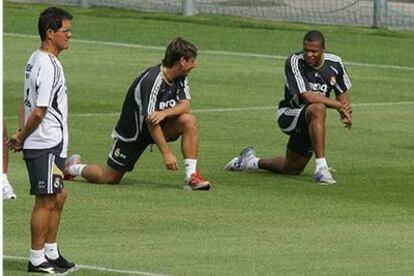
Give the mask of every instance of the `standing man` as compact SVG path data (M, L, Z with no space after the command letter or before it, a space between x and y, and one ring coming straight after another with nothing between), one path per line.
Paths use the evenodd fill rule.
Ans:
M61 255L57 245L57 234L67 193L63 186L64 166L67 154L68 138L67 113L68 108L67 97L67 88L62 66L59 59L59 54L69 47L69 41L71 37L72 15L63 9L51 7L43 11L40 15L38 23L38 29L41 40L40 48L31 55L26 65L25 70L24 100L20 108L19 117L20 130L10 138L9 146L16 151L23 150L23 154L27 168L31 185L30 194L35 195L34 205L31 217L31 242L30 259L28 265L28 272L49 273L61 273L73 268L75 264L69 262Z
M168 142L177 140L181 136L181 151L184 159L185 171L184 190L210 190L210 184L196 170L197 165L198 135L195 117L190 112L190 90L188 85L187 76L196 65L197 48L189 42L181 38L176 38L168 45L162 63L149 68L142 73L133 82L126 95L120 117L113 131L112 135L114 142L105 168L94 164L88 165L80 164L80 155L72 155L66 167L66 179L72 179L77 176L81 176L91 183L108 184L118 184L126 172L133 170L135 164L148 146L155 143L161 152L165 167L169 170L178 170L178 160L169 147Z
M277 115L277 122L282 131L290 136L285 157L263 158L257 158L254 149L250 147L244 149L239 156L234 158L225 165L224 170L238 171L262 169L281 174L290 175L298 175L302 173L314 152L316 165L313 179L319 184L328 185L336 183L330 172L325 156L325 128L327 108L337 109L341 120L348 129L352 127L352 110L349 99L348 92L351 87L351 83L349 79L345 68L340 57L325 51L325 40L323 34L318 31L309 31L303 39L303 51L295 53L288 57L285 64L285 87L284 98L279 104ZM335 92L335 99L329 99L331 90Z

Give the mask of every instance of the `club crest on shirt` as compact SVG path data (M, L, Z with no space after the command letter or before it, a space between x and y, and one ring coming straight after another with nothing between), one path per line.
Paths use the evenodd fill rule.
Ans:
M331 86L335 86L336 84L336 80L335 76L332 76L330 80L330 84Z

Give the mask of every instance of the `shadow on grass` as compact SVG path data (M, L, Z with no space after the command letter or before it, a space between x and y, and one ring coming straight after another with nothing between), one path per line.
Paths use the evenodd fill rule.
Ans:
M225 172L229 175L234 175L234 177L242 177L243 181L240 184L240 186L250 186L245 182L250 182L250 185L253 186L261 185L265 186L282 185L284 186L293 184L296 185L308 185L314 183L311 175L304 173L300 175L296 176L292 175L284 175L273 173L263 170L260 170L252 172ZM251 177L253 180L249 181ZM268 185L270 181L271 185Z
M122 179L120 184L97 184L89 183L83 179L81 180L70 181L72 186L73 184L88 185L94 185L99 186L110 187L112 186L118 188L135 186L139 188L147 188L166 189L173 190L182 189L182 185L183 183L176 182L172 183L158 182L153 181L137 180L138 179L124 178L126 179Z

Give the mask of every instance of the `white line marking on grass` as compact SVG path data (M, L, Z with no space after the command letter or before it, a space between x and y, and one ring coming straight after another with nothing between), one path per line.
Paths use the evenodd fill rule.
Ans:
M191 110L192 113L209 113L232 112L240 112L251 111L272 110L276 110L277 106L263 106L251 107L229 108L221 108L203 109L199 109ZM366 107L364 106L372 107L382 106L405 105L413 105L414 101L408 101L406 102L389 102L367 103L356 103L351 105L354 107ZM71 117L98 117L113 116L117 116L121 113L73 113L68 115ZM5 119L15 119L19 116L4 116Z
M111 272L124 274L133 275L154 276L169 276L166 274L159 274L155 273L138 271L130 270L126 270L114 269L96 266L86 265L77 265L78 269L82 269L89 270L105 272ZM4 259L13 260L19 260L28 261L28 258L16 256L12 256L4 255L3 257Z
M90 40L76 39L70 39L74 42L97 45L96 44L101 45L123 47L145 49L155 50L159 50L164 51L166 47L137 44L117 42L103 41ZM269 59L285 60L287 57L277 55L263 54L250 53L236 52L220 51L210 50L201 50L198 52L214 55L234 56L239 57L247 57ZM354 62L350 61L351 62L345 62L345 64L355 66L367 67L371 67L385 69L390 69L405 70L414 71L414 67L382 64L375 64ZM4 36L8 36L26 38L38 38L38 36L32 35L13 33L4 33Z

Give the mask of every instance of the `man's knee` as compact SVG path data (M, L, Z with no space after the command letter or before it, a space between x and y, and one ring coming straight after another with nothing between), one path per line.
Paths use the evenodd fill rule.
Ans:
M195 116L191 114L186 113L181 115L178 118L178 122L185 128L196 128L196 120Z
M197 133L196 118L191 114L186 113L170 119L166 121L166 123L163 128L164 134L168 142L174 141L184 134L197 135Z
M316 117L325 117L326 115L326 111L327 109L325 105L321 103L315 103L309 105L306 110L307 115L311 118Z
M56 208L61 209L62 209L66 201L67 195L67 193L65 189L62 189L60 193L56 194L55 202L56 204Z
M35 208L38 209L42 209L52 211L53 209L62 208L66 200L67 194L65 190L63 189L60 193L56 194L44 195L36 195L35 204Z
M120 182L124 173L120 171L112 169L113 168L107 167L104 170L104 178L101 182L101 183L108 184L112 184L117 185L115 184L120 184Z
M284 174L291 175L299 175L303 172L311 157L311 155L309 155L303 154L295 150L289 149L287 149L285 166L284 167Z

